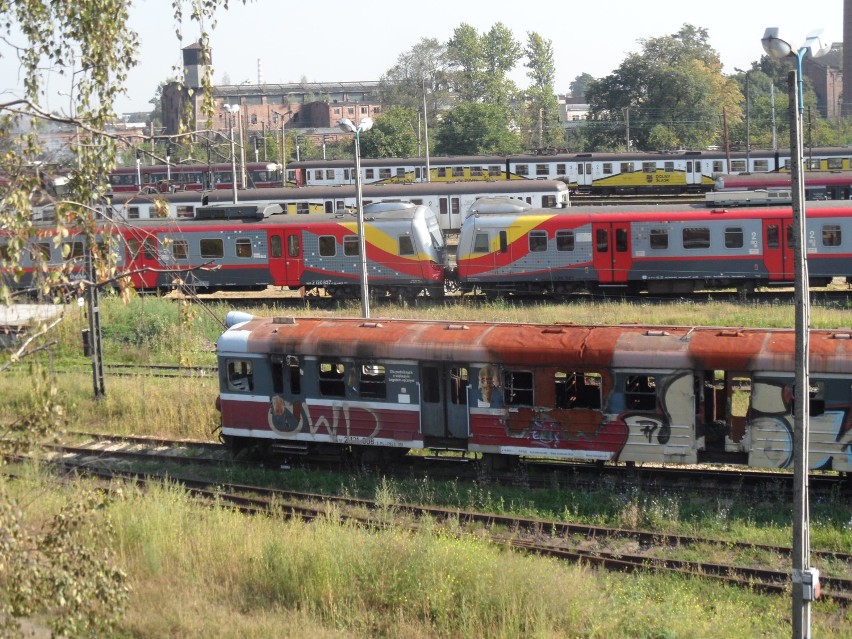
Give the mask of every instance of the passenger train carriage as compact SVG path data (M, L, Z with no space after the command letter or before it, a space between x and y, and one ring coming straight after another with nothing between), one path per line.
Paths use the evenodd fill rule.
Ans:
M202 291L263 289L273 286L301 289L303 293L324 292L339 299L359 298L361 262L357 220L353 215L330 216L313 214L301 216L282 215L278 203L215 204L199 208L194 219L137 221L132 224L111 222L104 224L97 244L110 246L115 253L118 271L128 273L134 287L140 290L171 290L178 279ZM427 207L406 203L383 204L380 211L365 207L365 238L369 279L372 295L411 298L425 292L433 296L443 296L446 250L436 215ZM25 275L13 282L14 266L4 266L1 273L10 285L21 290L31 287L43 263L46 268L64 267L79 275L83 272L88 254L85 237L74 233L54 246L54 229L46 225L24 250L18 263ZM0 235L0 247L4 261L12 257Z
M481 454L496 464L519 457L629 462L693 463L712 461L776 468L790 468L793 457L794 332L787 330L674 327L545 325L377 319L256 318L229 314L228 329L218 340L221 425L225 442L235 449L251 445L302 453L334 449L391 459L416 448L449 449ZM852 424L849 389L852 378L852 335L847 331L811 331L809 468L852 471Z
M572 192L606 195L635 194L661 194L711 191L719 175L755 172L786 171L790 164L788 151L753 150L749 152L693 151L610 153L563 153L499 156L455 156L430 158L428 175L431 181L562 180L568 184ZM427 172L425 158L383 158L379 159L362 159L362 182L367 183L417 182L426 180ZM288 182L310 185L353 184L355 179L351 162L313 160L287 164ZM847 147L809 148L806 164L807 170L852 170L852 148Z
M475 183L474 182L370 185L361 188L365 206L375 202L406 201L430 207L437 214L440 227L445 231L458 231L469 209L476 200L485 197L510 197L531 206L545 208L564 208L570 204L568 187L561 181ZM233 192L220 190L202 193L197 191L147 194L115 194L107 208L110 217L132 220L167 217L180 218L193 218L196 209L208 203L233 201ZM295 215L314 213L339 214L354 210L356 206L356 191L354 186L336 186L332 187L306 187L295 189L252 189L238 192L238 202L275 202L281 205L284 213Z
M462 292L478 291L490 296L515 293L570 293L575 291L611 289L633 292L686 293L705 288L735 287L748 292L759 286L791 285L794 278L792 215L791 206L711 209L701 205L680 206L573 207L564 213L529 209L516 213L469 216L460 232L457 249L457 278ZM852 205L848 202L813 202L807 208L807 252L811 285L824 286L836 277L848 278L852 272Z

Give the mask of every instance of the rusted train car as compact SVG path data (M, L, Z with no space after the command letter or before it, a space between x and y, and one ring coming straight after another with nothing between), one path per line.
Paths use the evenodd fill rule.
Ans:
M403 320L256 318L233 313L218 343L222 435L235 450L249 445L303 452L321 451L329 447L390 458L413 449L466 450L501 464L523 457L624 462L697 463L714 461L758 467L788 468L793 460L794 336L792 330L674 327L549 325ZM809 467L852 471L852 426L849 389L852 378L852 330L811 332L810 429Z

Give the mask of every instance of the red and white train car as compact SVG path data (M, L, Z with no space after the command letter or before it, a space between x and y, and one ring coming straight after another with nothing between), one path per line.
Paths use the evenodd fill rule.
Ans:
M711 461L787 469L793 460L794 333L789 330L675 327L548 325L379 319L255 318L239 312L228 317L229 329L218 339L221 425L225 442L237 449L250 445L304 452L321 451L330 447L392 459L414 448L465 450L503 461L521 457L631 462L693 463ZM849 390L852 379L852 334L848 331L811 331L809 467L849 472L852 468L852 425Z

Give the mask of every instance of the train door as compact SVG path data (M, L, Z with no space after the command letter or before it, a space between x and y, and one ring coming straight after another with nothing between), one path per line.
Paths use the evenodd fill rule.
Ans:
M794 279L794 264L792 244L792 225L787 221L775 218L763 219L764 260L764 264L768 272L769 281L784 281Z
M746 453L747 444L746 438L749 409L751 404L752 380L749 373L718 370L704 371L703 380L696 376L696 384L701 384L698 420L701 424L704 437L704 448L707 453Z
M630 224L625 222L617 223L593 223L593 240L594 246L593 263L598 275L599 284L615 286L627 284L632 264L632 257L630 231Z
M270 274L274 286L300 286L303 269L303 258L301 240L301 235L297 229L284 229L270 230L268 251Z
M689 187L700 187L702 184L702 176L701 161L686 160L686 169L685 173L686 179L686 185Z
M577 185L581 190L586 189L591 187L593 183L593 179L592 162L583 162L581 161L577 163Z
M158 285L158 273L161 269L161 265L158 259L157 244L157 238L152 235L146 235L141 233L126 237L126 270L136 273L130 277L135 287L143 289L155 289Z
M460 197L448 196L450 197L439 197L439 223L442 230L461 229L461 204Z
M468 368L457 364L437 363L430 363L422 365L420 374L421 388L421 429L425 445L451 445L455 447L466 448L469 435L468 402Z

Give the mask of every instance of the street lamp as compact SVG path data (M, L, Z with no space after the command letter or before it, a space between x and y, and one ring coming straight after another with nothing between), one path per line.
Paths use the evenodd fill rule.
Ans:
M365 319L370 317L367 266L366 243L365 239L361 173L360 164L360 135L362 131L369 130L373 124L371 118L364 118L357 127L349 118L343 118L338 121L339 128L343 131L355 134L355 146L354 144L356 190L357 224L359 239L359 251L361 263L361 297L362 315Z
M778 36L779 28L767 28L761 41L767 54L775 58L795 57L796 67L788 76L789 93L790 143L795 274L794 283L795 311L795 350L796 366L794 400L794 522L792 593L793 638L798 639L810 638L810 603L819 594L819 572L810 566L808 483L809 413L809 287L805 245L806 235L806 222L804 178L802 169L803 155L802 123L803 107L803 90L802 61L809 52L813 58L824 55L831 47L822 47L819 37L822 29L811 32L806 38L805 43L797 50Z
M231 148L232 180L233 201L234 205L238 203L236 165L236 152L234 136L234 118L239 112L240 108L238 104L224 104L222 108L229 114L228 119L230 144Z

